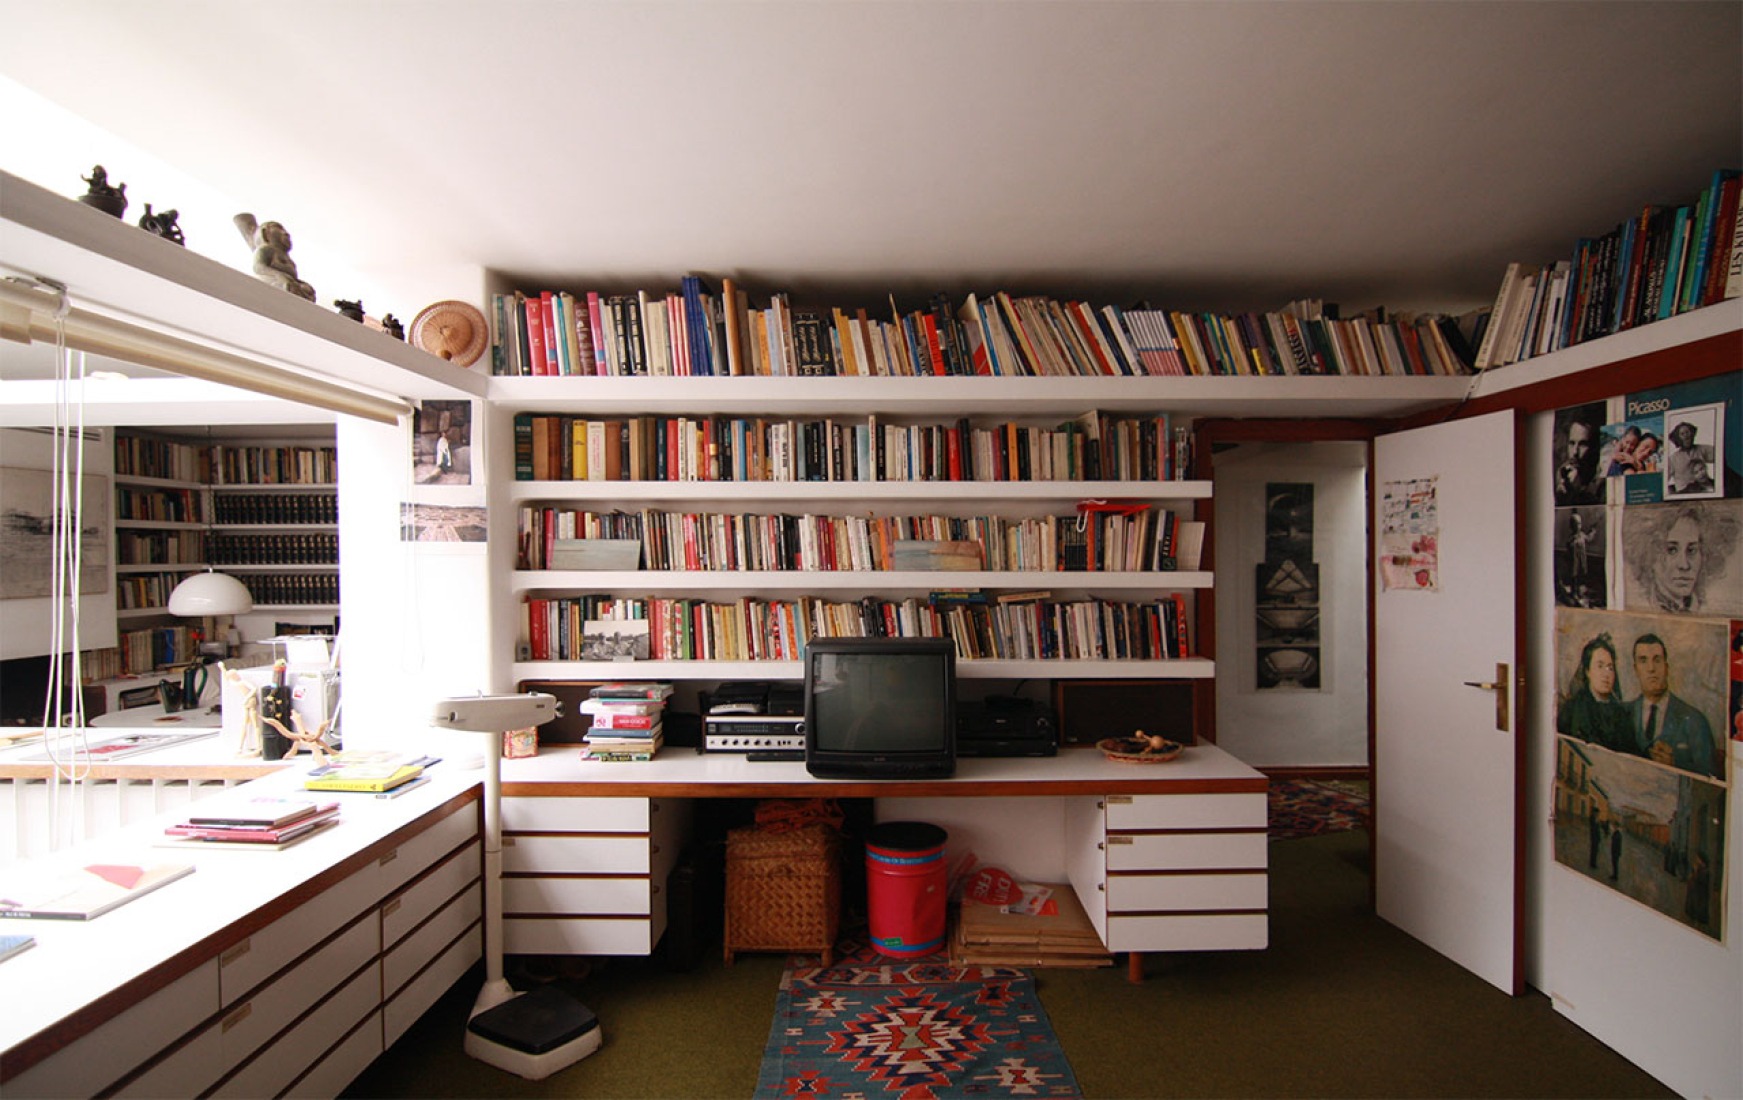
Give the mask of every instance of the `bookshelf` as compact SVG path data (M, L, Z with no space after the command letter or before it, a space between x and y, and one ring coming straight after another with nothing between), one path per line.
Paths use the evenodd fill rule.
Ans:
M338 613L338 571L337 456L331 440L218 441L123 430L115 438L117 617L121 624L120 671L138 674L196 658L192 626L167 612L168 595L185 575L212 567L236 576L254 595L257 613Z

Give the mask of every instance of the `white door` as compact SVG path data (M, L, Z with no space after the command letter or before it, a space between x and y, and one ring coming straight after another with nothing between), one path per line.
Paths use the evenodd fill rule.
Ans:
M1511 995L1523 990L1521 884L1524 862L1518 692L1520 556L1517 505L1523 496L1515 466L1520 431L1510 411L1380 436L1375 451L1375 690L1374 810L1376 907L1379 915ZM1405 544L1393 567L1401 584L1387 585L1388 529L1401 531ZM1433 527L1432 544L1410 532Z

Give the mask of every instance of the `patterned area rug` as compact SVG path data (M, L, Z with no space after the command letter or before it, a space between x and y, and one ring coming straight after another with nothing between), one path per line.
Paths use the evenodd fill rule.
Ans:
M882 959L883 965L869 965L852 954L853 965L789 967L784 974L756 1089L757 1098L821 1097L908 1100L954 1097L1079 1097L1081 1093L1027 971L1006 967L954 967L935 956L910 962Z
M1274 840L1367 828L1369 821L1368 783L1364 780L1274 779L1269 785L1269 837Z

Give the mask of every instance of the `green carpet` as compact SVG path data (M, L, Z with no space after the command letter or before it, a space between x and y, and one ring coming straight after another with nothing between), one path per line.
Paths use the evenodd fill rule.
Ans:
M1086 1097L1660 1097L1673 1093L1559 1015L1542 994L1511 999L1375 917L1369 909L1365 832L1349 831L1272 843L1271 946L1266 951L1149 955L1144 983L1127 983L1124 968L1034 971L1041 1000ZM478 978L466 978L349 1088L352 1097L752 1097L786 959L779 955L741 955L731 968L721 963L717 940L692 973L672 972L658 959L601 961L573 987L601 1019L606 1045L592 1057L541 1082L527 1082L466 1059L459 1046Z

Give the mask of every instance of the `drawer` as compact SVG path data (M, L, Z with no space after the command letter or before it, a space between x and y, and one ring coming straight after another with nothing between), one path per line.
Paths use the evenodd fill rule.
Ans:
M379 968L371 966L350 979L315 1011L307 1015L263 1049L256 1058L219 1086L213 1096L248 1098L275 1096L303 1074L312 1061L322 1058L356 1026L374 1013L381 997Z
M1209 793L1205 794L1112 796L1104 798L1107 830L1265 828L1267 824L1267 797L1261 793Z
M513 918L504 920L504 942L506 952L511 954L644 955L650 954L664 930L665 914L663 906L647 918Z
M216 961L208 961L7 1082L7 1096L52 1097L93 1095L117 1081L215 1013L219 1006L219 976Z
M480 843L475 841L439 864L426 875L383 903L381 911L383 946L390 947L470 884L481 880Z
M1267 866L1267 836L1262 832L1233 834L1201 833L1109 835L1106 844L1106 868L1111 871L1260 869Z
M216 1025L203 1029L186 1043L145 1072L116 1091L114 1097L147 1100L166 1097L197 1097L213 1085L229 1067L223 1059L221 1031Z
M332 992L334 984L373 962L380 950L379 929L375 920L363 919L353 925L309 955L303 962L227 1009L217 1027L222 1037L222 1072L240 1064L285 1027Z
M651 912L652 896L661 888L646 877L523 877L505 878L503 882L504 912L508 914L527 914L645 916Z
M481 925L474 925L396 994L388 998L382 1009L382 1025L378 1038L382 1049L392 1044L415 1022L482 957L483 932Z
M1111 951L1184 951L1262 949L1268 944L1268 916L1263 913L1250 914L1152 915L1143 916L1113 915L1108 920L1107 948Z
M422 968L468 929L481 921L483 912L482 887L475 884L456 897L384 954L382 961L382 989L389 996L415 977Z
M386 896L410 881L458 847L481 834L475 804L466 804L380 857L377 862L381 870L378 897Z
M1109 876L1107 883L1107 909L1113 913L1156 912L1163 913L1210 910L1265 910L1268 904L1268 878L1262 871L1236 874L1118 874Z
M385 1050L381 1040L381 1032L376 1015L372 1014L337 1046L315 1064L282 1095L288 1098L319 1098L323 1100L337 1096Z
M505 832L596 832L649 833L656 810L654 801L644 798L614 797L509 797L502 802L502 823Z
M382 896L379 864L370 864L288 913L263 930L225 950L220 956L220 987L222 1002L225 1007L249 993L252 989L368 909L375 907Z
M622 836L516 836L503 838L502 865L504 873L581 873L650 874L654 846L647 836L630 834Z

